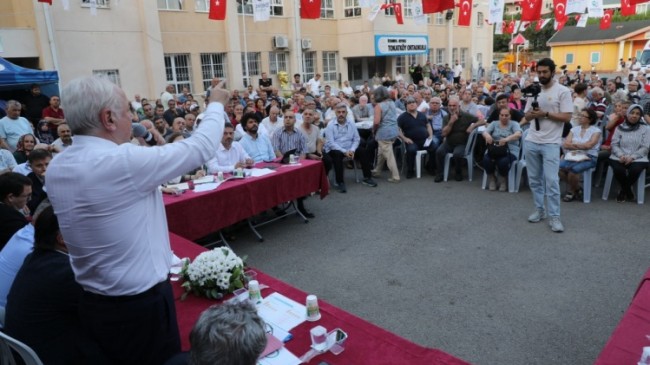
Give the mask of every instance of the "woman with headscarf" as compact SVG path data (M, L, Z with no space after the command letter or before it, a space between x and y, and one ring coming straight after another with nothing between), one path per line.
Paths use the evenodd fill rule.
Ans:
M650 147L650 127L642 120L643 110L641 106L637 104L633 104L627 110L625 120L622 124L617 127L612 138L611 145L610 165L613 170L614 176L622 188L617 196L617 202L634 201L635 199L632 189L632 185L637 181L640 175L648 166L648 154Z

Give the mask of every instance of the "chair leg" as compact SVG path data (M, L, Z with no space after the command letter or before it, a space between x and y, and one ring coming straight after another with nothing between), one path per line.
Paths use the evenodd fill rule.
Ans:
M471 155L467 156L466 157L468 169L468 181L470 181L471 183L473 176L473 168L474 170L473 156Z
M590 203L591 194L592 182L592 175L595 169L593 168L583 172L583 203Z
M448 154L445 156L444 169L444 181L447 182L448 180L449 171L450 165L450 159L451 161L452 154Z
M517 167L516 163L513 163L508 173L508 190L511 194L512 193L516 192L518 188L517 187L515 183L516 177Z
M646 170L644 169L641 173L636 183L637 185L637 203L640 204L644 204L645 186L646 174Z
M488 175L487 177L487 172L484 171L483 174L482 182L481 186L483 190L485 190L487 186L487 181Z
M608 198L612 182L613 176L613 170L611 166L609 166L607 172L604 188L603 189L602 200L608 200Z

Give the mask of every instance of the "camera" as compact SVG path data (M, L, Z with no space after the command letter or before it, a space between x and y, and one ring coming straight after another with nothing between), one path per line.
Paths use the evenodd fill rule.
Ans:
M532 83L532 84L525 88L521 89L521 91L524 97L532 97L536 98L541 92L541 86L538 80Z

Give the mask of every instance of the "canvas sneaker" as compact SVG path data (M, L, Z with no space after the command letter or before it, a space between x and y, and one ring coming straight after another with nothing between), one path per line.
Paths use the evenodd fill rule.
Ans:
M561 222L559 217L551 217L549 221L549 224L553 232L557 232L559 233L564 231L564 228Z
M537 210L531 214L528 218L528 221L532 223L536 223L546 218L546 215L544 211L542 210Z

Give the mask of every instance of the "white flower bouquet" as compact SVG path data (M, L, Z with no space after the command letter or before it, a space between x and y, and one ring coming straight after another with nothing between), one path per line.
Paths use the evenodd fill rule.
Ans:
M185 262L181 271L180 275L183 281L182 286L185 290L182 299L186 297L189 292L212 299L221 299L226 294L231 293L237 289L244 287L244 260L236 255L230 248L224 247L219 247L209 251L204 252L197 256L193 263Z

